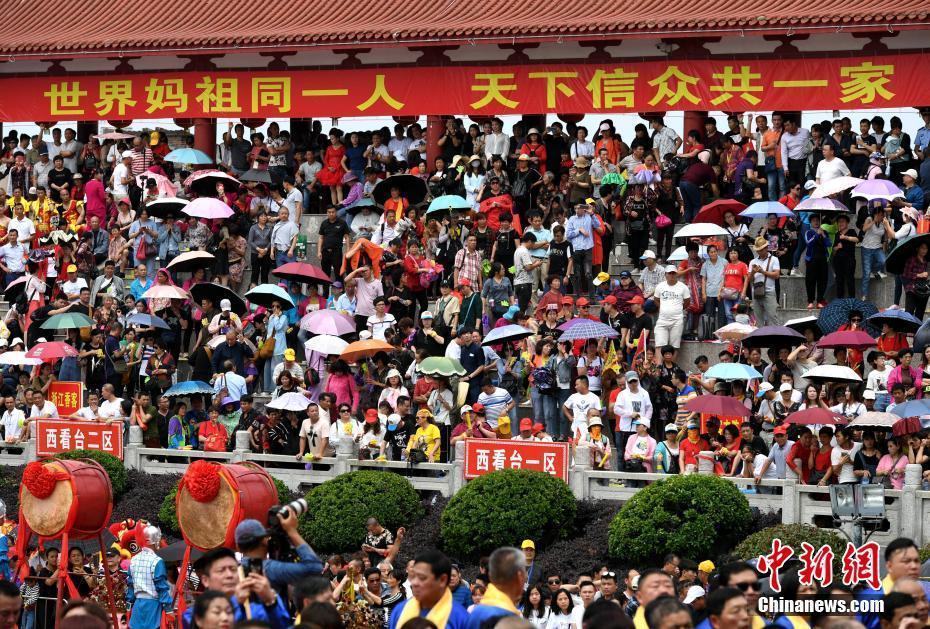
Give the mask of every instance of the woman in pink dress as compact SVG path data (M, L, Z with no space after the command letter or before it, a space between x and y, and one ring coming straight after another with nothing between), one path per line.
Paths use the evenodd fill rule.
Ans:
M342 178L346 171L345 160L345 147L342 142L343 131L334 128L329 131L330 145L324 153L323 166L316 177L321 184L330 188L331 200L334 205L340 204L343 199Z

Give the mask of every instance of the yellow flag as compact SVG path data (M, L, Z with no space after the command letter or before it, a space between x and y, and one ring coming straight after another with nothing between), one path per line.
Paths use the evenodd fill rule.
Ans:
M613 342L608 343L609 347L602 371L612 370L616 373L619 373L620 367L618 356Z

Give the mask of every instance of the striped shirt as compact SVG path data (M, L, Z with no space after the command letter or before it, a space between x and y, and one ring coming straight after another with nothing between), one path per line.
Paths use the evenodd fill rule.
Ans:
M151 150L143 146L141 151L139 151L134 148L132 151L131 172L134 176L141 174L146 171L147 168L153 164L153 154Z
M485 408L487 422L492 428L496 430L498 426L498 419L507 405L512 402L512 396L505 390L497 386L491 395L483 392L479 395L478 400Z
M459 284L462 279L469 279L473 287L478 286L481 272L481 253L477 248L474 252L470 252L466 249L462 249L456 255L454 266L459 271L458 280Z

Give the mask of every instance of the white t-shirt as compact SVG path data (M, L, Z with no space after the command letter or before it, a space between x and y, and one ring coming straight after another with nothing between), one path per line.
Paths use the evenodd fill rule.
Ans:
M83 419L92 420L96 419L97 415L89 406L80 408L75 414L79 417ZM98 412L101 410L98 406Z
M0 258L2 258L4 263L11 273L16 273L23 272L25 268L25 264L24 257L26 250L22 245L18 244L14 245L7 244L0 247Z
M42 408L40 409L35 405L32 406L30 418L41 418L58 417L58 408L50 400L46 400Z
M574 436L574 428L576 424L580 424L584 426L584 434L587 434L587 416L589 409L593 409L601 410L600 397L589 391L588 393L583 395L576 392L570 395L563 405L572 412L573 418L573 426L572 433Z
M321 439L330 437L330 423L321 418L314 424L308 417L302 422L300 430L299 436L308 440L307 452L316 454Z
M122 183L122 178L130 178L130 168L121 162L114 167L113 173L112 190L114 197L124 196L128 196L128 185Z
M7 439L14 438L19 438L22 433L23 427L19 422L24 421L25 416L22 410L15 408L11 411L6 409L0 419L0 423L4 428L4 434Z
M385 341L385 331L396 323L396 318L390 313L385 313L384 318L378 318L376 314L368 317L367 322L367 326L371 332L373 340L378 340Z
M105 419L112 419L122 417L122 404L123 400L120 398L114 398L113 402L104 400L100 403L99 412L99 417Z
M329 436L330 444L335 448L335 444L344 439L349 440L354 440L355 436L361 434L361 426L357 420L351 419L347 427L344 422L338 421L330 425ZM322 419L317 423L322 423Z
M778 258L770 254L764 261L754 257L750 262L749 269L752 274L750 280L751 284L758 281L762 281L764 276L767 294L775 294L775 279L761 275L758 271L780 271L780 266Z
M816 180L821 184L842 176L848 176L851 174L849 169L843 160L835 156L832 160L821 160L818 164L816 171Z
M88 284L84 278L78 277L73 281L67 280L61 284L61 290L66 295L78 295L83 288L88 288Z
M676 320L684 316L684 300L691 298L690 290L683 282L679 281L672 285L665 281L658 283L655 289L654 296L660 299L659 310L659 319L672 320Z
M853 463L856 455L861 448L861 444L854 441L853 446L850 450L845 450L837 446L833 447L831 454L831 465L835 466L839 464L844 453L850 457L848 463L843 465L837 479L837 483L852 483L857 482L854 472L854 467Z
M886 365L884 370L880 371L873 369L869 374L867 378L867 388L877 394L883 393L887 393L887 381L891 371Z
M25 239L30 238L36 233L34 224L32 220L25 216L24 215L23 219L11 218L7 227L8 232L15 229L18 234L18 238L25 249L28 253L30 247L29 243L21 242Z

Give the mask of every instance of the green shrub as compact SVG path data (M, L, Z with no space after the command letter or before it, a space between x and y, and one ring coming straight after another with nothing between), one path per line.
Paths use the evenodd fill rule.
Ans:
M611 557L632 564L657 563L669 552L697 559L717 556L741 539L751 522L751 512L746 498L732 482L715 476L695 475L676 475L648 486L636 493L618 512L610 526L608 550Z
M180 478L177 483L171 491L164 497L158 512L159 526L164 530L170 531L176 535L181 535L176 509L176 499ZM293 500L294 496L293 492L279 479L272 477L274 483L277 491L279 503L285 504Z
M736 547L734 554L741 559L748 560L757 558L770 553L772 548L772 540L776 538L793 549L797 559L803 550L801 546L801 542L809 542L816 550L825 544L830 546L834 554L834 569L838 572L841 568L841 561L847 545L846 539L833 530L820 528L807 524L795 524L777 525L759 531L749 536Z
M921 564L925 563L930 557L930 544L922 546L919 550L919 556Z
M127 472L122 461L117 457L107 453L99 451L77 450L73 450L66 452L57 454L55 458L76 460L79 459L90 459L95 461L101 465L109 477L111 482L114 498L121 496L126 489L127 481Z
M575 498L566 484L561 480L545 473L526 470L501 470L474 479L452 498L441 517L441 535L444 547L450 554L459 557L474 557L502 546L518 546L523 539L532 539L538 544L544 545L558 538L565 538L572 531L576 512Z
M308 508L300 520L299 531L310 545L319 552L357 550L363 541L366 531L366 519L375 516L384 527L394 531L399 527L409 525L421 516L422 509L417 492L409 481L400 475L388 472L363 470L346 473L327 481L311 490L306 496Z

